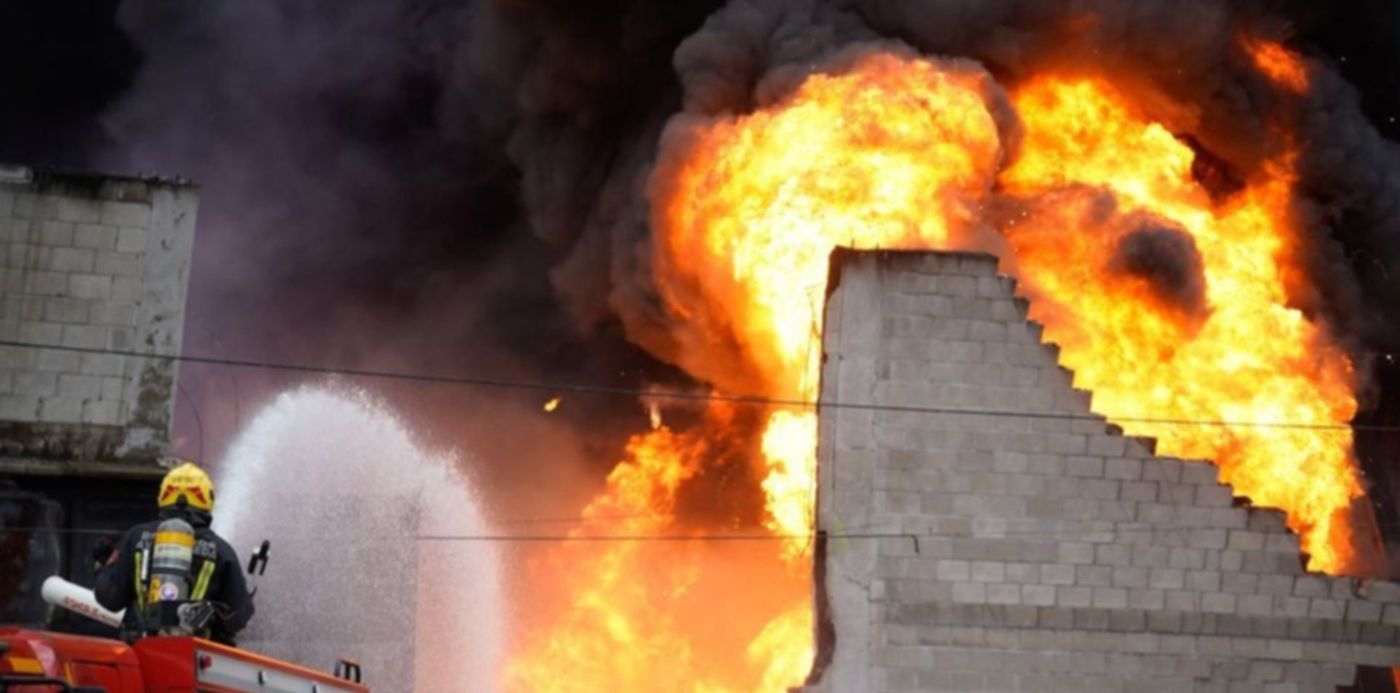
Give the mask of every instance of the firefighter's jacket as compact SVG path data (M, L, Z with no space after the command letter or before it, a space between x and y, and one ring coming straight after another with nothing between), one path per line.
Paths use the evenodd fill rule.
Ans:
M126 533L110 560L97 574L94 591L97 601L104 607L113 611L126 610L123 620L122 631L136 635L146 631L143 619L147 586L141 583L138 564L146 550L150 548L161 521L173 516L189 521L196 533L190 577L192 588L189 601L209 601L216 604L217 610L208 633L198 634L218 641L231 643L234 635L246 625L254 610L237 554L229 544L210 529L208 516L200 513L171 514L179 511L162 513L162 519L135 526Z

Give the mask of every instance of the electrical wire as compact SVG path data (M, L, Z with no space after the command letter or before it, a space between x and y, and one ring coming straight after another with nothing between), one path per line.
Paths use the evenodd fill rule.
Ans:
M1107 417L1048 412L1032 412L986 409L971 409L802 400L726 395L699 392L663 391L600 385L535 382L478 377L445 376L406 372L327 367L226 358L183 355L147 354L130 351L0 340L0 347L31 348L254 369L289 372L531 391L555 394L587 394L700 402L712 402L784 408L828 409L907 413L997 417L1093 422L1129 423L1133 424L1277 429L1346 432L1400 432L1400 426L1365 424L1335 424L1142 417Z

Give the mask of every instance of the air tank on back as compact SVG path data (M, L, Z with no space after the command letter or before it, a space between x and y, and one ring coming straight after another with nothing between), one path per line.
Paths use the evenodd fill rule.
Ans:
M183 519L171 518L163 521L157 528L149 554L149 561L143 561L142 573L149 571L148 575L141 576L148 586L144 601L146 606L144 620L147 630L168 634L180 634L178 607L190 597L190 577L195 539L194 528Z

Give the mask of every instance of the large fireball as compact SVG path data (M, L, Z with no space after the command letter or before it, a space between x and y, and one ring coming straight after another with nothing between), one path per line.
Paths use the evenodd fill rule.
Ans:
M840 57L774 104L734 117L678 116L667 130L651 181L652 268L668 333L631 326L633 339L722 394L810 402L817 393L828 261L834 247L998 250L1081 387L1094 392L1093 408L1131 433L1158 437L1160 454L1215 461L1238 494L1285 511L1316 571L1339 572L1352 560L1346 510L1362 492L1347 425L1356 410L1351 363L1323 326L1290 305L1284 279L1304 275L1287 261L1300 236L1291 209L1293 152L1285 151L1246 175L1241 189L1214 196L1192 177L1196 154L1101 75L1044 75L1005 93L975 64L919 59L885 44ZM643 547L634 541L593 542L561 548L547 566L566 569L567 599L526 636L509 674L513 690L592 691L780 691L801 682L812 660L811 565L817 419L809 407L776 407L765 413L758 431L728 426L719 406L690 430L640 433L585 516L611 512L639 518L620 527L641 535L757 533L770 539L748 552L713 561L703 539ZM721 517L700 528L676 518L676 498L700 471L721 463L712 454L718 440L733 450L737 435L764 503L762 527L738 527ZM1255 57L1271 76L1292 88L1300 84L1274 46ZM705 601L732 583L761 599ZM734 616L716 624L711 610Z

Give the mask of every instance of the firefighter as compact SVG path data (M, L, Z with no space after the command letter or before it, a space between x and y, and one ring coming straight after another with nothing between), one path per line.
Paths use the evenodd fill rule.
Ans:
M161 625L153 623L151 591L151 555L157 544L157 528L172 526L171 520L183 520L194 532L187 545L192 556L180 601L208 603L213 609L213 618L196 635L229 644L253 614L253 606L235 549L210 529L214 501L214 489L210 477L194 463L186 461L171 470L162 480L157 501L160 519L135 526L126 533L97 575L94 593L99 603L113 611L125 610L123 633L128 638L136 638L159 631Z

